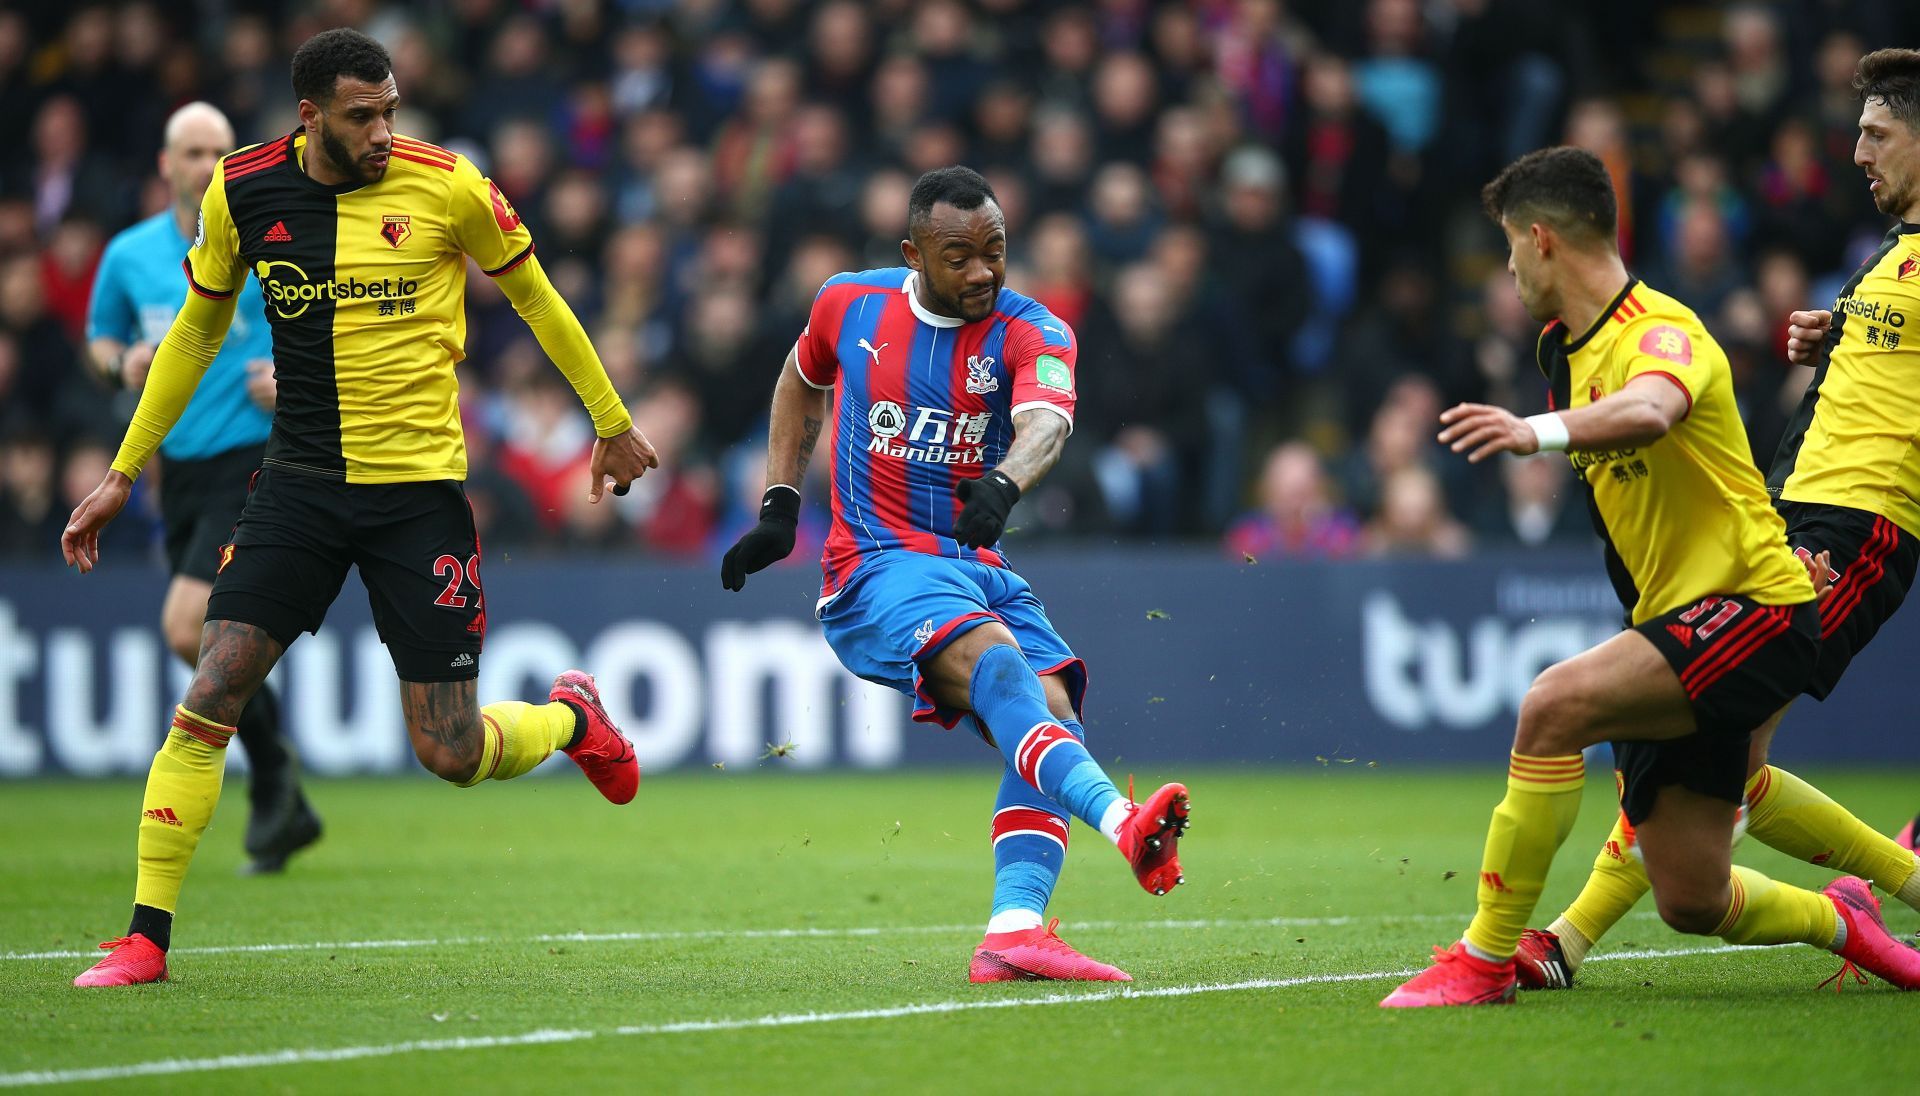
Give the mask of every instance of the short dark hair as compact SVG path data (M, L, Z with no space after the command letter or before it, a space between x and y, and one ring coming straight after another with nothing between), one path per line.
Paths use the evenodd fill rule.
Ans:
M297 98L323 105L331 101L338 77L344 76L372 83L384 81L391 72L391 58L387 50L375 39L353 28L336 28L315 34L299 47L292 60L292 85Z
M1559 146L1530 152L1512 163L1482 189L1482 203L1487 215L1497 223L1505 219L1520 223L1545 223L1567 236L1592 242L1616 240L1617 208L1613 182L1601 160L1589 151L1569 146Z
M1891 114L1916 132L1920 132L1920 50L1887 48L1865 54L1858 63L1853 83L1863 102L1877 100L1885 104Z
M936 203L945 203L964 211L980 208L988 200L998 205L998 200L990 184L977 172L965 166L955 165L928 171L920 176L912 188L908 208L908 228L910 236L921 229Z

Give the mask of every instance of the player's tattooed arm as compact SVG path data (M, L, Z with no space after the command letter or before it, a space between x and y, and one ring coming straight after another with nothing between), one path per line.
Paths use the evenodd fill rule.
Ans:
M1006 456L996 469L1010 477L1023 493L1028 491L1048 473L1062 454L1070 429L1070 423L1061 415L1045 409L1028 409L1014 418L1015 438Z
M808 385L800 376L795 352L790 351L776 385L770 419L766 484L785 484L799 488L823 428L827 410L827 393Z

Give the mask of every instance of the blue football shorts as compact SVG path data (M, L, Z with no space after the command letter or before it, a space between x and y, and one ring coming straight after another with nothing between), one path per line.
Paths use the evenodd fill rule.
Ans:
M998 621L1010 631L1031 668L1040 676L1063 674L1075 711L1080 712L1087 684L1086 667L1058 634L1026 581L1011 570L986 564L907 551L887 551L863 561L845 587L822 600L815 611L828 642L844 666L862 678L891 687L915 699L914 720L953 729L967 712L938 705L928 692L918 666L960 636L987 621Z

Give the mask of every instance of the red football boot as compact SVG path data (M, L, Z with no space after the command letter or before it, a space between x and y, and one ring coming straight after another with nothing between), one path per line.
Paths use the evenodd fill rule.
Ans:
M78 987L100 987L133 985L167 981L166 953L143 934L135 934L101 943L98 947L111 953L74 979L73 984Z
M1381 1007L1394 1008L1442 1006L1512 1004L1516 994L1515 966L1512 960L1499 963L1486 962L1468 953L1463 942L1457 942L1448 949L1434 948L1435 960L1433 966L1403 984L1381 1002Z
M1908 821L1893 839L1903 847L1920 854L1920 814L1913 819Z
M987 934L973 952L969 973L969 982L978 983L1025 980L1103 981L1131 982L1131 976L1118 968L1083 955L1061 939L1055 932L1060 919L1055 918L1046 926L1011 932Z
M1516 978L1519 989L1563 989L1572 987L1575 971L1567 962L1557 934L1542 930L1526 929L1522 934L1514 960Z
M568 701L578 705L585 714L587 727L564 752L576 762L589 779L607 799L615 804L625 804L634 800L641 777L641 770L631 743L611 721L603 706L593 677L584 671L568 670L557 676L549 695L551 701Z
M1130 813L1120 826L1118 848L1130 863L1140 884L1151 893L1161 896L1184 881L1177 855L1177 842L1188 826L1189 798L1186 786L1169 782L1142 803L1130 804Z
M1847 942L1835 952L1849 964L1865 970L1902 989L1909 990L1920 989L1920 950L1893 937L1883 923L1878 902L1865 880L1851 876L1837 879L1821 892L1833 902L1846 926ZM1837 979L1847 973L1844 967Z

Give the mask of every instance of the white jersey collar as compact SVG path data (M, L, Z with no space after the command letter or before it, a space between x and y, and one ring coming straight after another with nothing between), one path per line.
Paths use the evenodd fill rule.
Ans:
M918 301L916 291L918 272L910 270L902 287L913 313L920 321L937 328L955 328L966 325L967 321L961 318L944 316L929 311Z

